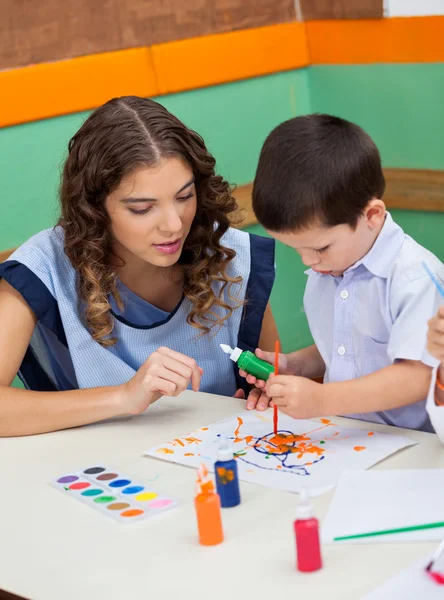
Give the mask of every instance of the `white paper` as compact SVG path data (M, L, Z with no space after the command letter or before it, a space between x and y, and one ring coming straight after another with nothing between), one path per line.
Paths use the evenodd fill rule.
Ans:
M322 525L322 538L324 542L332 542L335 537L351 535L366 532L398 528L433 522L444 522L444 469L424 469L422 470L381 470L366 472L344 472L340 478L326 518ZM372 543L439 540L444 537L444 528L439 528L351 540L334 542L335 544L356 543Z
M417 443L406 437L381 433L371 430L341 428L328 419L308 420L296 420L283 415L279 416L278 439L273 432L272 410L265 412L245 411L236 416L199 429L185 436L168 441L147 451L146 455L197 468L202 462L212 471L217 455L217 450L224 439L228 440L236 453L239 476L242 480L272 488L288 491L298 492L305 487L314 495L325 492L336 484L342 471L346 469L367 469L398 450Z
M431 559L431 555L416 562L411 566L392 577L381 586L364 596L361 600L442 600L444 597L444 586L435 583L425 571L425 567ZM441 567L438 572L443 572Z

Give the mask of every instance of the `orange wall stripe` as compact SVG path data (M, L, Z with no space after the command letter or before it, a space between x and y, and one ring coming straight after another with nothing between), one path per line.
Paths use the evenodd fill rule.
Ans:
M152 96L158 94L158 90L149 47L99 54L57 62L40 64L18 69L0 72L0 126L7 126L95 108L115 96L128 95Z
M164 94L208 86L298 68L308 65L309 59L304 24L297 22L283 24L214 35L155 45L151 47L160 93Z
M144 96L153 96L223 83L302 67L312 64L339 64L444 62L444 16L389 18L376 20L312 21L305 23L296 22L203 37L140 48L94 55L0 72L0 127L73 113L97 107L112 97L129 94Z
M356 64L379 63L407 63L440 62L444 61L444 16L434 16L430 17L388 18L376 20L350 20L312 21L306 23L306 28L311 64Z

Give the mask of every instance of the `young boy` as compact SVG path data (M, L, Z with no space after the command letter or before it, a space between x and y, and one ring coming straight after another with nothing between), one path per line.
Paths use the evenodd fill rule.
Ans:
M401 427L433 431L425 406L434 360L425 351L427 322L438 309L440 297L422 265L423 260L440 279L444 281L444 266L436 257L409 237L392 219L382 200L385 184L379 152L371 138L357 125L329 115L315 114L292 119L278 126L268 137L262 149L253 188L253 208L258 220L272 237L295 249L309 268L304 307L315 345L280 357L280 374L269 379L266 386L249 375L246 380L264 388L281 411L295 418L307 418L331 414L340 414ZM275 355L258 350L257 355L272 362ZM325 385L311 381L323 376ZM258 390L250 395L255 402Z

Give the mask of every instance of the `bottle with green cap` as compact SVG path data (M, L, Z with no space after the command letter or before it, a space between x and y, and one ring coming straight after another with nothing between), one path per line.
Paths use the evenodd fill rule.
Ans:
M220 344L221 349L227 354L229 354L231 360L237 363L238 367L244 371L260 380L266 381L269 378L270 374L274 372L274 366L267 362L258 358L251 351L243 351L237 347L233 349L228 345L224 344Z

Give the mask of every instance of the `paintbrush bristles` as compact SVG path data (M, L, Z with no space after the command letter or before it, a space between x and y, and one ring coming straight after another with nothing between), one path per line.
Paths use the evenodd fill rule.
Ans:
M440 557L444 550L444 537L443 539L436 550L431 560L426 567L426 571L430 571L432 567L437 561Z

